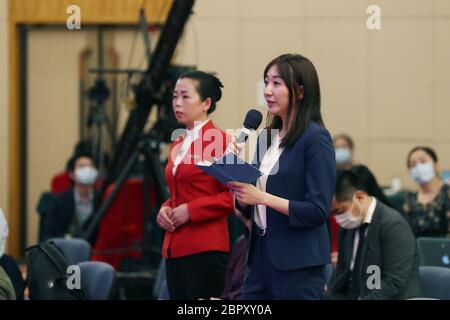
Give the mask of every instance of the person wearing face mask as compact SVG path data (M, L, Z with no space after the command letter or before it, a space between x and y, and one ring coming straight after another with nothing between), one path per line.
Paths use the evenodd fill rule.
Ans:
M356 174L360 183L364 188L368 195L375 197L379 201L393 209L398 211L398 208L387 198L382 189L379 185L375 176L367 166L363 165L355 165L349 170ZM332 259L333 267L336 268L338 253L338 242L339 226L336 221L336 217L330 213L329 220L333 220L332 228L330 233L330 237L332 246Z
M419 265L419 257L415 239L410 227L401 214L384 204L376 198L369 195L359 177L353 172L349 170L339 171L331 212L335 217L341 229L339 237L339 248L337 268L333 275L329 290L325 296L329 299L383 299L407 299L422 296L418 269Z
M346 169L350 169L353 165L353 161L354 143L350 136L343 134L339 134L333 137L334 149L335 147L336 166L338 170Z
M450 233L450 187L442 181L439 175L439 168L437 155L434 150L428 147L419 146L412 149L409 153L407 159L407 164L411 177L419 186L419 191L407 193L403 209L405 216L410 224L416 237L444 237Z
M80 237L88 224L99 203L99 197L94 187L96 180L97 182L98 173L91 155L87 153L81 153L75 155L70 163L69 174L74 183L74 187L62 193L55 196L52 207L43 227L44 229L42 240L50 238L67 236L74 237Z

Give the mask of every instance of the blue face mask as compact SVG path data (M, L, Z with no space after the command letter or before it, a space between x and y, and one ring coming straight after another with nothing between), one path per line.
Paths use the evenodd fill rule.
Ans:
M410 169L410 173L412 178L416 183L421 184L425 184L433 180L436 176L433 164L432 162L428 162L424 163L420 163L418 164L414 167Z
M336 163L339 165L351 162L351 153L349 149L347 148L336 148L335 151Z

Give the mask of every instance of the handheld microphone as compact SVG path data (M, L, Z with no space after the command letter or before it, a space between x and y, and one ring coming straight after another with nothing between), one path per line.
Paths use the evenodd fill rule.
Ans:
M258 110L252 109L247 112L245 119L243 123L243 127L240 132L238 137L237 138L237 143L241 143L246 141L248 137L252 130L256 130L258 128L262 121L262 114Z

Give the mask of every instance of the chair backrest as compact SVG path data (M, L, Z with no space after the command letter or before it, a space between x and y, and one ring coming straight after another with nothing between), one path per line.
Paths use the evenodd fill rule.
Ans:
M89 296L90 300L105 300L109 298L115 282L116 278L116 274L114 268L110 265L104 262L90 261L86 262L82 262L77 265L80 267L81 277L81 284L87 292Z
M418 237L417 242L421 260L421 266L437 266L450 268L450 239L444 238L422 237Z
M328 288L330 285L333 273L333 265L331 264L327 264L326 266L325 264L325 269L326 285Z
M432 298L442 300L450 300L450 268L441 267L433 266L420 266L419 269L420 277L422 286L423 296L428 298Z
M57 247L61 249L66 257L69 263L74 265L85 261L89 261L91 256L92 249L90 243L83 239L76 239L54 238L52 239Z

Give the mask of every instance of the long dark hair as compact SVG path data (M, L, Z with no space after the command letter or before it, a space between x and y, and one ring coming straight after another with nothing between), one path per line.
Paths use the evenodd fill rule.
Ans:
M319 79L315 68L310 60L298 54L283 54L272 60L266 67L263 76L265 79L269 70L273 66L277 66L280 76L284 81L289 91L289 103L287 117L287 123L283 124L282 119L278 116L272 116L268 113L267 121L269 129L281 129L282 125L288 125L294 116L293 123L280 143L280 147L292 147L300 136L306 129L312 120L321 126L325 127L320 110L321 101ZM298 95L298 91L302 85L304 93L302 100ZM271 141L270 134L271 130L267 130L269 135L268 143Z

